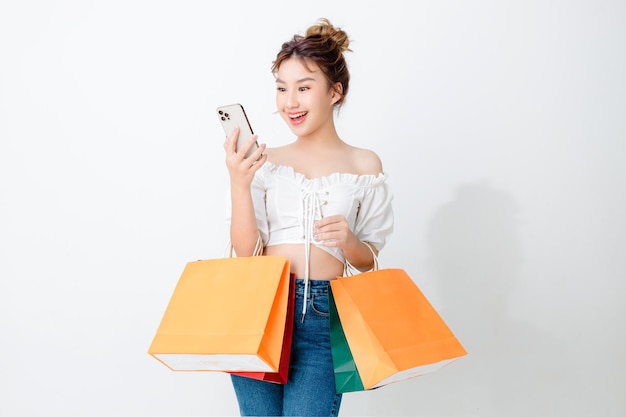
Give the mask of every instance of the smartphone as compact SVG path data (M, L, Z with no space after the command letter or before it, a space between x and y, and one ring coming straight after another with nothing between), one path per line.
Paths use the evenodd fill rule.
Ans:
M239 127L239 134L237 146L237 150L244 144L248 142L253 133L251 126L244 109L242 105L238 103L221 106L217 108L217 114L224 130L227 136L229 137L235 127ZM248 157L258 148L258 143L256 142L245 156Z

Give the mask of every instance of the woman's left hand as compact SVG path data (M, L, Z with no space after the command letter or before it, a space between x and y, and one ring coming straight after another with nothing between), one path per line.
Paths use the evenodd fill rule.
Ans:
M361 242L357 236L351 231L347 219L342 215L335 215L326 217L316 222L314 227L313 236L316 241L327 247L335 247L340 248L343 252L347 261L356 268L363 271L371 269L374 265L375 261L373 254L377 254L377 250Z
M347 219L342 215L335 215L326 217L316 222L313 233L314 239L325 246L332 247L337 247L343 249L359 246L360 242L356 235L351 231Z

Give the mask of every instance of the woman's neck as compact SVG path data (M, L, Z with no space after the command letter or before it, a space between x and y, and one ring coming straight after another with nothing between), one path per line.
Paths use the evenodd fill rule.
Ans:
M301 149L310 149L333 148L344 145L344 143L339 136L336 131L334 124L332 123L323 128L304 136L298 136L294 144L297 147Z

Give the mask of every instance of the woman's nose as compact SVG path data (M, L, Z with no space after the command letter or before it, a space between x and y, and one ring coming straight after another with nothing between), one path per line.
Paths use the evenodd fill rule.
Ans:
M292 90L287 93L287 99L286 104L288 108L293 108L297 107L298 103L297 96L297 92Z

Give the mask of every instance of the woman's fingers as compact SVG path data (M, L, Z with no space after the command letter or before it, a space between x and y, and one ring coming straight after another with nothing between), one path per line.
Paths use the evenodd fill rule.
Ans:
M258 135L251 136L249 140L238 149L237 150L237 145L239 137L239 128L235 127L230 135L226 139L224 146L227 155L227 159L233 164L240 165L245 168L249 168L256 165L262 160L263 154L266 148L266 144L258 145L257 144ZM245 157L251 149L255 149L247 158Z
M347 220L344 215L334 215L325 217L316 222L314 229L314 238L316 241L320 241L327 246L343 246L348 239L351 233Z
M235 127L231 133L232 134L228 135L224 144L224 148L227 153L228 154L232 154L236 153L236 145L238 141L239 133L239 128Z
M247 142L242 145L239 149L235 149L237 153L242 155L242 159L245 155L248 155L248 152L252 149L259 146L256 145L258 137L257 135L252 135ZM258 159L258 155L256 159L254 160Z
M239 128L234 128L232 132L226 139L224 146L226 157L226 164L228 169L232 184L237 184L242 187L249 186L257 170L263 165L267 158L263 153L266 148L265 144L258 146L247 158L245 156L249 150L256 146L257 135L255 135L237 150L237 144L239 137Z

